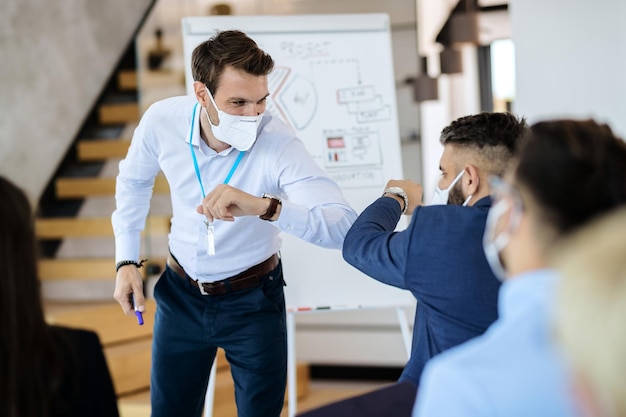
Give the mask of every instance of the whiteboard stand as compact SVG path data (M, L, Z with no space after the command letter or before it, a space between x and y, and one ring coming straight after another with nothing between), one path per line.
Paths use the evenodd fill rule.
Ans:
M297 408L297 384L295 337L295 315L299 311L287 311L287 327L288 377L288 417L295 417ZM409 327L405 311L405 307L401 306L395 307L403 340L407 354L407 359L410 359L411 349L411 343L412 333ZM330 309L329 311L338 311ZM308 311L304 313L309 313L312 311Z
M215 387L217 360L217 355L216 355L211 369L209 378L209 382L205 396L205 404L204 417L212 417L214 401Z
M410 359L411 351L411 344L412 334L409 328L408 322L406 317L405 308L399 306L395 308L398 317L400 328L405 346L407 354L407 359Z
M287 345L288 387L288 417L295 417L297 406L297 377L295 351L295 312L287 312Z

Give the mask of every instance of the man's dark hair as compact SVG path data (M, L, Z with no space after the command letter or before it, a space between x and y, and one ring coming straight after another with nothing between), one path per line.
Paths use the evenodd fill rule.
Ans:
M594 121L557 120L537 123L531 127L531 136L519 152L519 162L515 172L515 182L524 194L529 195L532 203L537 205L542 228L548 224L558 236L565 235L595 217L610 210L626 203L626 143L615 135L607 124L599 124Z
M443 129L439 141L445 146L449 145L473 152L481 166L488 174L497 175L503 175L505 170L518 148L523 139L528 133L528 126L524 118L519 118L510 113L484 112L479 114L461 117Z
M215 94L221 75L227 66L244 71L250 74L260 76L269 74L273 70L274 62L271 56L258 47L255 41L242 32L235 30L219 31L212 37L195 48L192 54L192 76L194 80L206 84L211 94Z

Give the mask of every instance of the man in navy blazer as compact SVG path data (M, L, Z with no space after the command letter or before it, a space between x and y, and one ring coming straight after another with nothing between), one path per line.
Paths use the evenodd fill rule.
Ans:
M483 113L459 118L443 129L440 139L444 149L440 162L441 177L432 204L422 205L422 186L410 180L390 180L382 196L365 209L348 232L343 245L343 257L347 262L378 281L411 291L417 300L411 356L400 378L400 382L409 381L418 384L425 362L437 354L483 333L497 317L497 296L500 283L491 271L483 251L482 241L488 211L491 204L488 176L503 174L528 129L525 120L508 113ZM394 232L402 214L412 215L410 224L406 230Z

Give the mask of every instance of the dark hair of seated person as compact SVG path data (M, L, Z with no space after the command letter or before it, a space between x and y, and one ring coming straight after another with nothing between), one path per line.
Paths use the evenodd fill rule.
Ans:
M4 178L0 176L0 261L3 271L0 281L0 417L43 417L88 415L93 416L118 416L117 403L110 376L98 337L94 332L51 326L45 322L37 270L37 257L33 212L29 201L23 191Z
M519 162L515 174L515 181L523 193L529 196L528 202L535 204L541 225L538 231L547 244L574 231L583 224L613 209L626 203L626 142L615 135L608 125L598 123L593 120L562 120L539 122L531 126L532 138L526 142L519 154Z

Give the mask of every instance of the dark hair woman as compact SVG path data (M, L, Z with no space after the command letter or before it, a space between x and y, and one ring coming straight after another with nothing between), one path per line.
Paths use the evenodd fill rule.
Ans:
M25 194L8 180L0 176L0 263L3 269L0 286L0 415L8 417L101 416L118 416L117 403L111 379L98 337L95 332L51 326L45 322L40 294L40 286L37 273L37 259L32 208Z

